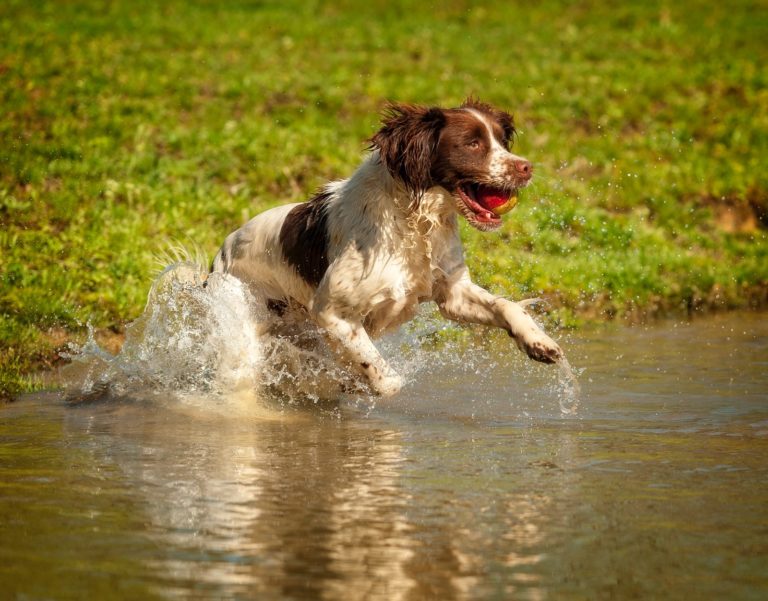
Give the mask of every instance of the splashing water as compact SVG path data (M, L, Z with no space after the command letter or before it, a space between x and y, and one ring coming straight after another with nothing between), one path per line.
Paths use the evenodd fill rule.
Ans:
M497 402L507 398L510 407L520 411L519 415L528 415L532 405L538 404L543 413L550 414L551 401L556 400L563 416L577 415L581 397L581 388L578 380L581 370L574 370L565 357L552 366L530 361L511 344L506 336L499 336L497 345L489 339L469 341L460 334L454 336L450 331L462 328L453 322L447 321L435 311L422 311L413 321L407 324L395 335L383 339L379 347L396 371L402 375L408 384L424 389L424 383L434 379L454 378L459 389L469 382L477 388L477 398L486 401L491 398Z
M85 396L107 392L118 395L137 390L196 392L215 392L258 384L256 378L263 354L263 347L258 336L260 317L254 298L237 279L219 274L211 274L204 289L200 267L190 262L180 262L166 268L155 281L150 291L144 313L126 328L126 339L120 352L113 356L101 349L95 341L92 330L85 345L73 348L67 356L82 367L71 392Z
M559 371L558 377L559 387L558 401L561 412L565 415L575 415L579 405L581 393L580 385L574 371L565 356L556 363Z
M68 386L68 397L73 400L86 400L106 395L115 396L171 395L196 404L209 404L213 398L244 391L265 392L289 401L338 399L343 390L356 390L351 375L337 365L324 343L305 349L300 340L271 336L268 330L271 322L264 300L254 296L241 281L227 274L215 273L207 275L198 264L182 260L166 268L153 283L143 315L126 327L126 339L119 353L114 356L98 346L91 327L84 346L73 346L64 356L73 362L64 377ZM257 402L265 398L257 394L253 399Z
M270 333L271 318L263 298L258 298L238 279L222 273L205 274L200 265L190 261L180 261L166 268L153 283L143 315L126 327L126 337L122 349L115 356L107 352L96 343L92 327L84 346L73 346L64 356L72 361L65 374L69 398L76 400L114 396L170 395L196 404L213 405L216 398L237 396L245 391L252 393L247 397L256 403L264 397L258 392L276 393L284 402L337 400L351 392L356 394L358 401L374 403L365 386L336 362L318 332L305 332L291 339L274 336ZM385 340L378 346L407 381L419 378L435 364L459 363L464 370L477 364L476 374L488 368L483 349L431 348L425 341L435 331L448 327L443 320L437 321L422 316L395 339ZM574 414L578 405L579 385L567 361L559 362L559 385L556 394L563 414Z

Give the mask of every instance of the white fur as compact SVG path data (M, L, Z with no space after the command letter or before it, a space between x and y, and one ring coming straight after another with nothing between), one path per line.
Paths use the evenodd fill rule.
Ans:
M256 217L228 237L214 261L213 269L233 274L267 297L290 300L301 306L305 315L326 332L328 342L340 360L364 376L374 392L385 396L398 393L403 380L389 367L370 339L397 327L414 316L420 302L435 301L444 316L452 320L498 326L506 330L531 357L554 360L562 356L560 349L535 323L519 304L493 295L472 282L465 264L458 230L456 200L446 189L437 186L427 190L416 209L411 209L411 197L400 182L392 178L375 151L361 165L349 179L330 184L325 190L331 191L327 217L329 267L316 289L303 280L281 254L279 235L283 221L295 204L270 210Z

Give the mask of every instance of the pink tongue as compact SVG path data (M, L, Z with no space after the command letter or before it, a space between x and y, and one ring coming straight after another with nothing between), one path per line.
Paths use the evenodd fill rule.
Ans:
M488 209L493 209L506 203L509 199L509 195L504 193L497 189L483 186L480 186L477 191L476 195L476 199L479 204Z

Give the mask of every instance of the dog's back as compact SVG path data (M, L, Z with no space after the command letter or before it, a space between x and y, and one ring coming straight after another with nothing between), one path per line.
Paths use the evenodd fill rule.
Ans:
M295 298L300 302L308 302L306 284L284 259L280 244L280 235L287 216L300 204L289 204L268 210L258 215L228 236L213 261L211 271L231 274L249 285L253 292L265 297L278 299Z

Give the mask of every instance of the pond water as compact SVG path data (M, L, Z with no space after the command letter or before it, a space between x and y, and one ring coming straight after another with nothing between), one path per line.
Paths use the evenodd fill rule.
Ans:
M207 395L131 394L70 405L57 393L36 394L0 408L0 598L16 599L121 598L344 599L768 599L768 315L739 313L635 328L607 327L560 337L582 385L577 414L564 416L557 403L561 390L551 368L524 360L508 341L403 354L402 363L417 362L402 393L390 401L349 398L338 405L265 401L246 391Z

